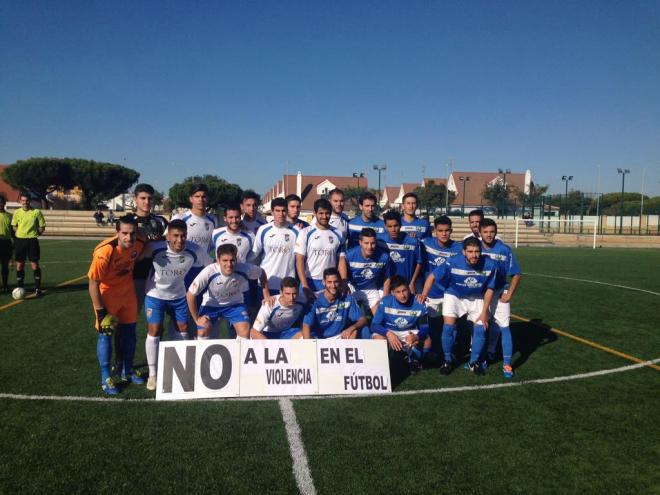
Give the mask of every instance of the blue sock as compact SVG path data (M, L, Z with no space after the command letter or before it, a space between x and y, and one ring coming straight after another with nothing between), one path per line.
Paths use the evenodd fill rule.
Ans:
M503 362L504 365L511 365L511 361L512 357L513 349L512 335L511 334L509 326L501 328L502 338Z
M102 383L105 383L106 379L111 376L110 367L110 363L112 351L111 337L99 333L97 341L97 355L101 371Z
M479 359L484 347L485 341L485 330L482 324L474 324L473 327L472 350L471 352L470 363L476 363Z
M123 373L126 377L133 373L133 363L136 346L136 323L131 324L120 324L118 331L121 332L121 337L123 357Z
M422 350L422 355L425 356L429 354L432 350L432 347L424 347Z
M488 331L488 348L487 350L488 354L495 354L498 341L500 336L501 330L498 324L494 321L492 321Z
M452 362L452 353L455 340L456 336L456 324L444 324L442 334L441 340L444 357L445 362L450 363Z
M421 351L416 347L411 347L409 351L410 358L413 360L419 360L421 357Z

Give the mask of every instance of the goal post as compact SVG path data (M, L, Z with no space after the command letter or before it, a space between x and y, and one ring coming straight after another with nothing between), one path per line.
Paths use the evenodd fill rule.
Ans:
M570 234L586 236L591 236L592 240L592 248L596 249L597 236L599 227L597 219L544 219L541 221L538 219L531 219L517 218L515 224L515 247L517 247L521 241L527 235L531 233L550 234Z

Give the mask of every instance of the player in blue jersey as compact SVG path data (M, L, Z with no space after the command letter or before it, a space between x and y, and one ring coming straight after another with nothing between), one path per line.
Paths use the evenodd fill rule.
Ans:
M234 244L237 248L237 263L248 263L252 261L254 257L252 251L254 243L254 235L243 227L241 220L241 211L239 205L230 205L225 208L224 216L225 226L215 229L212 234L211 241L211 248L215 253L220 245L227 244Z
M243 192L241 203L242 219L243 227L248 231L256 235L257 230L263 225L267 223L266 219L259 213L258 209L260 205L260 198L258 194L251 190L247 190Z
M418 206L418 198L413 192L404 194L402 201L402 208L403 214L401 217L401 231L406 233L410 237L420 240L432 236L432 231L428 220L426 219L417 217L416 213Z
M342 278L337 268L328 268L324 270L323 277L324 290L317 294L316 299L304 318L302 332L303 338L346 339L353 339L357 338L361 330L365 328L367 321L358 304L352 295L344 294L342 287Z
M348 275L348 282L355 298L359 302L365 302L373 313L377 308L378 303L383 296L389 294L390 277L396 273L396 268L387 251L383 248L377 245L377 234L372 228L364 228L360 235L359 246L349 249L345 257L340 258L341 271L345 271Z
M423 271L423 261L420 243L416 238L410 236L402 231L401 218L398 212L391 210L384 214L383 218L386 232L378 238L384 242L389 252L390 257L396 267L396 274L401 276L407 281L412 294L416 294L416 283L418 278Z
M311 225L300 217L302 202L301 198L295 194L290 194L284 198L287 203L287 221L297 229L301 230Z
M145 308L147 324L147 335L145 343L145 347L149 371L149 378L147 382L147 389L156 390L156 378L159 344L162 332L165 315L169 314L171 319L176 322L177 330L182 334L182 339L187 339L188 323L188 308L186 298L185 278L192 267L203 267L199 260L204 254L196 244L186 241L187 228L184 220L173 220L168 226L166 240L152 241L144 249L141 256L151 260L151 269L146 283Z
M306 305L298 301L299 288L296 280L291 277L284 277L281 282L280 293L269 300L264 301L252 326L250 333L251 339L283 339L302 338L300 324L306 310Z
M444 320L442 335L442 346L444 357L444 362L440 370L441 374L449 374L453 366L453 347L455 339L456 319L466 315L473 324L472 346L471 355L466 367L476 374L483 374L483 368L479 361L485 342L485 332L488 327L489 317L489 309L497 283L497 264L489 258L481 255L481 242L473 237L463 240L463 255L453 257L442 264L433 272L434 282L444 289L442 312Z
M348 225L348 248L350 248L358 246L361 233L364 228L371 228L378 234L384 233L384 224L382 220L375 215L377 200L376 196L370 192L366 192L358 198L359 207L361 214L351 219Z
M383 298L380 302L371 324L371 329L374 339L386 339L391 349L398 352L405 351L412 374L421 370L421 358L424 351L428 353L431 349L431 341L428 335L427 311L425 306L415 299L410 290L406 279L399 275L394 275L391 280L391 294Z
M503 368L503 376L508 379L514 376L512 365L513 343L510 328L510 302L520 282L521 276L521 271L517 261L510 247L496 238L497 232L497 225L494 220L486 218L481 221L480 228L482 243L482 254L498 263L499 282L492 300L490 311L492 319L488 334L488 360L492 362L500 333L502 338ZM507 277L511 277L509 285L507 283Z

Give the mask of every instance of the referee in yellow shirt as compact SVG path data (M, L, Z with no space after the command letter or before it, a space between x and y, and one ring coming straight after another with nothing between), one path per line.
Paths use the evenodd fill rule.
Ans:
M42 295L41 288L41 270L39 265L40 253L40 248L38 240L38 236L44 232L46 226L44 216L40 210L32 208L30 204L30 199L27 193L22 192L20 195L21 208L15 211L13 215L11 224L15 232L15 249L14 256L16 264L17 278L17 283L18 287L24 287L25 269L25 261L27 257L30 260L33 272L35 284L34 296L38 297Z
M2 290L5 292L9 292L8 280L9 270L9 261L11 260L13 248L12 243L13 233L11 225L11 215L5 210L6 198L4 195L0 194L0 260L2 280Z

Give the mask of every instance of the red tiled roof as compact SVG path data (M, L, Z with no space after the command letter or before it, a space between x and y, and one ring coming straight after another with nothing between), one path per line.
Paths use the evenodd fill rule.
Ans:
M451 176L453 179L457 190L455 200L451 203L454 205L459 205L463 204L463 182L459 180L459 177L469 177L470 180L465 184L465 204L473 206L489 203L482 198L482 193L487 184L491 183L495 179L503 177L496 172L464 172L454 171ZM511 187L511 194L513 195L514 188L517 187L524 191L525 181L525 173L511 173L506 176L506 184Z
M0 165L0 193L6 197L8 202L19 202L19 197L20 191L13 188L2 179L2 173L9 165Z
M383 196L385 199L385 193L388 204L392 204L397 198L399 195L400 190L400 186L385 186L384 190L383 191Z
M333 183L337 188L344 189L351 187L357 187L357 179L353 177L343 176L322 176L308 175L302 174L301 188L302 210L312 211L313 207L313 203L321 196L317 194L316 188L319 184L327 180ZM291 194L297 194L297 175L285 175L282 180L278 180L276 188L275 186L264 195L263 202L266 211L270 210L269 202L280 193L284 191L284 196ZM368 188L368 178L360 178L360 187Z
M402 186L405 194L413 192L416 188L420 187L420 183L402 183L401 187Z
M446 185L448 179L444 178L426 178L426 177L422 179L425 186L427 183L432 181L435 185Z

